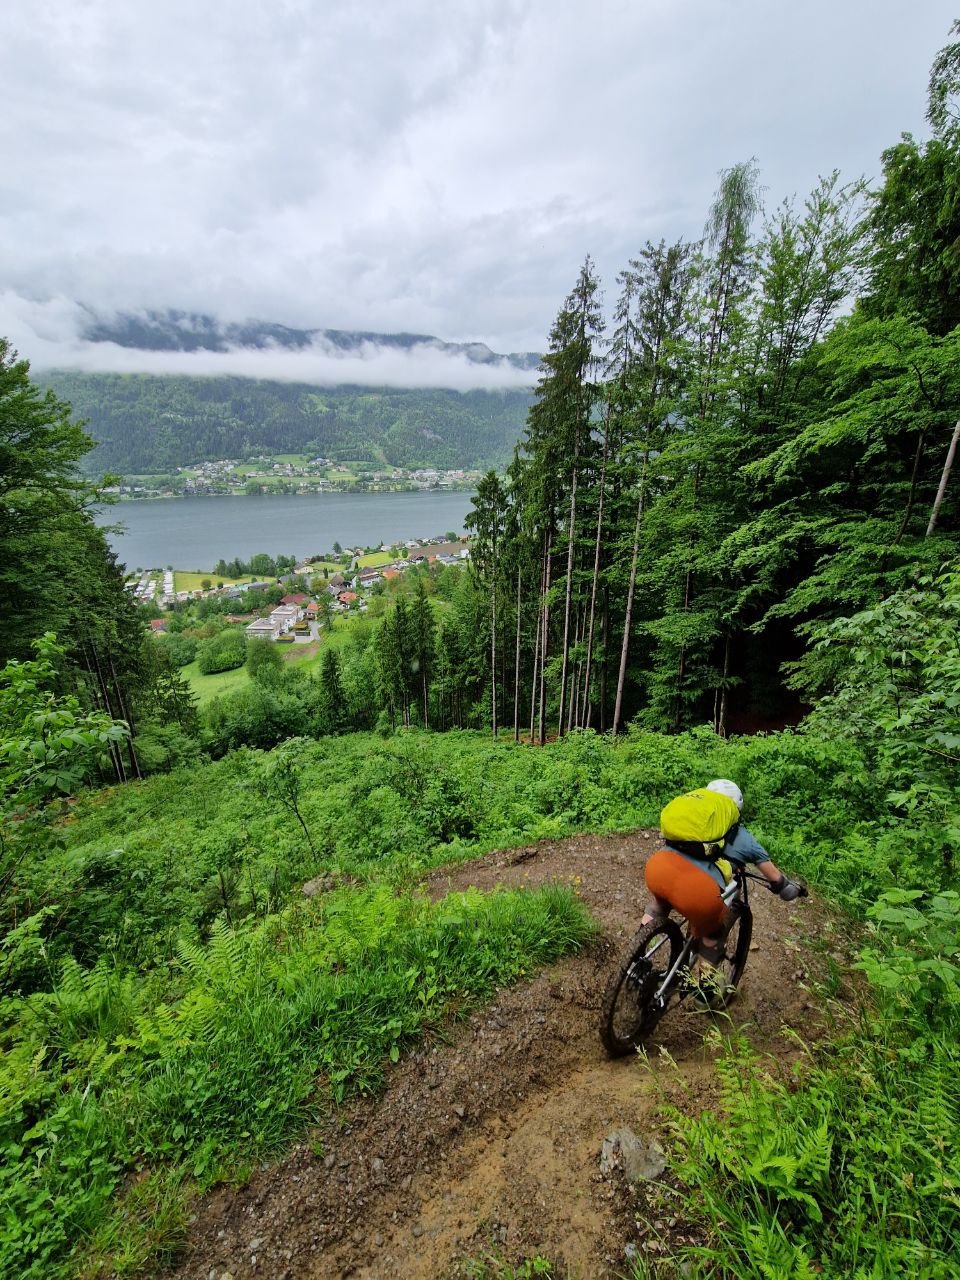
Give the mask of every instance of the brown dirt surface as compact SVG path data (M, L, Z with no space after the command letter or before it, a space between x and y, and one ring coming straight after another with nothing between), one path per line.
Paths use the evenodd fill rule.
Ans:
M602 931L592 946L510 989L404 1057L390 1072L382 1095L347 1104L282 1161L256 1171L243 1188L221 1187L198 1204L182 1280L300 1279L345 1276L434 1280L470 1274L469 1260L492 1258L516 1261L539 1254L552 1260L557 1276L620 1277L628 1267L624 1249L658 1249L658 1195L630 1188L618 1170L602 1174L598 1162L603 1139L625 1125L647 1140L662 1132L665 1100L704 1109L719 1095L710 1027L737 1027L766 1052L788 1063L799 1051L789 1028L813 1040L827 1029L819 1000L808 988L813 969L846 969L850 938L817 899L786 905L761 889L753 894L754 946L737 999L725 1017L673 1009L659 1026L647 1054L611 1062L597 1037L601 996L618 956L637 930L644 899L643 868L656 834L642 831L627 835L576 837L493 854L431 875L424 886L435 897L452 890L565 882L574 886Z

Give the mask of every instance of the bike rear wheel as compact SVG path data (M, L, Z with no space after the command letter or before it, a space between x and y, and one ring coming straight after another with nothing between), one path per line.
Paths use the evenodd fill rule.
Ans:
M640 930L631 944L619 969L609 982L602 1001L600 1035L607 1052L614 1057L623 1056L637 1049L665 1012L669 992L658 1001L655 997L665 978L677 962L684 944L681 931L671 919L652 922Z
M718 967L722 980L721 986L722 994L713 1007L717 1008L726 1008L734 998L748 958L751 944L753 919L751 910L745 902L740 902L736 908L737 913L724 939L722 955Z

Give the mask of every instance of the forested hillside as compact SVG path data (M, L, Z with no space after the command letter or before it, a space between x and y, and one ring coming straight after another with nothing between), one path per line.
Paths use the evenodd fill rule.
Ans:
M206 378L61 372L45 374L41 382L69 401L98 446L82 460L87 475L161 473L192 462L274 453L310 453L339 460L382 462L405 467L484 468L504 465L521 431L531 397L519 390L454 392L449 390L344 387L322 388L301 384L228 377Z
M620 730L628 720L672 730L709 720L720 733L784 723L827 688L835 670L819 656L833 619L870 607L956 557L960 535L960 487L951 473L960 427L960 131L955 107L940 108L940 91L955 105L956 82L945 72L932 80L929 141L905 137L883 154L883 183L874 191L829 175L805 198L762 212L759 170L751 161L724 172L700 242L646 244L619 274L612 322L605 325L599 282L589 257L557 317L527 427L504 480L491 473L479 489L471 522L479 538L474 555L487 591L492 717L544 735L580 727Z

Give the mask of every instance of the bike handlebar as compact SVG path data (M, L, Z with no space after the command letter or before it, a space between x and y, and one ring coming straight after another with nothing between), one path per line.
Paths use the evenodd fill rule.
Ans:
M745 864L740 864L743 876L748 879L753 879L768 886L770 882L762 875L747 870ZM804 898L809 896L809 892L806 886L795 881L798 885L799 891L798 898Z

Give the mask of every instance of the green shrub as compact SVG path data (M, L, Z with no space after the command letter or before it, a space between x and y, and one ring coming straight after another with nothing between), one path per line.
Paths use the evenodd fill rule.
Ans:
M151 982L102 958L91 970L66 960L49 995L4 1003L7 1051L0 1072L0 1186L5 1218L0 1237L0 1273L43 1278L63 1274L72 1245L96 1229L125 1170L141 1166L184 1168L205 1184L244 1160L276 1152L334 1098L378 1087L386 1062L397 1059L404 1043L441 1019L452 998L460 1009L585 941L591 930L583 907L568 891L552 887L535 893L457 894L439 903L395 895L382 889L343 892L234 929L218 920L206 946L182 938L178 947L178 980L165 990L161 973Z
M734 1274L747 1280L820 1275L878 1277L907 1275L925 1280L947 1280L955 1275L960 1215L960 895L948 891L924 901L919 893L900 891L886 896L871 913L879 926L861 961L875 994L861 1021L835 1044L801 1062L792 1081L784 1081L742 1042L730 1048L719 1066L723 1090L722 1114L674 1112L680 1156L678 1172L686 1188L685 1216L709 1225L709 1245L665 1261L665 1275L683 1265L691 1275Z
M213 674L239 668L245 664L247 641L244 632L234 629L226 629L202 643L197 651L197 662L200 672L204 674Z

